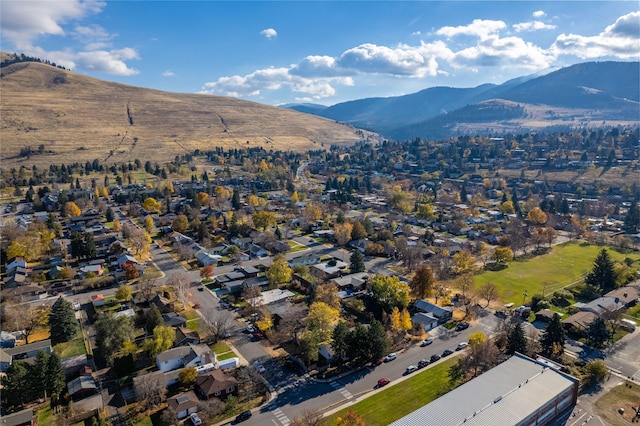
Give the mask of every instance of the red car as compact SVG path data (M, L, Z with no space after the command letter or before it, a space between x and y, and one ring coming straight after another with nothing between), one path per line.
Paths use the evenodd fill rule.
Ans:
M195 303L193 306L194 309L200 309L201 307L200 303Z
M388 378L382 378L378 380L377 385L378 387L382 387L388 384L391 380Z

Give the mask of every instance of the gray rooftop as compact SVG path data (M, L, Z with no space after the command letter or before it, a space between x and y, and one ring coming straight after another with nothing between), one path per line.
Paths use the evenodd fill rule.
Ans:
M577 383L577 379L549 368L525 356L517 354L494 368L391 424L391 426L422 426L426 424L441 426L507 426L518 425L523 420L566 390L571 388ZM429 419L427 424L424 419Z

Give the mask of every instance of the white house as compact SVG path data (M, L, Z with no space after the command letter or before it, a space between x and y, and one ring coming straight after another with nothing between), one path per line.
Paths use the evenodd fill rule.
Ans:
M206 251L202 250L196 253L196 257L197 261L200 266L205 266L212 265L217 266L221 256L219 255L212 254Z
M190 344L186 346L181 346L164 351L156 355L156 364L160 371L167 372L181 368L193 366L196 367L210 363L216 364L216 356L207 345L202 344L198 345Z

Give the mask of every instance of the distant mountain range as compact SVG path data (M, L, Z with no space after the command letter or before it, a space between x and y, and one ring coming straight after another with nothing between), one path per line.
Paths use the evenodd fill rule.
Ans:
M525 76L510 80L500 85L486 84L471 88L433 87L416 93L397 97L361 99L337 104L329 107L313 104L286 105L287 108L328 118L357 127L373 131L391 139L404 140L416 138L431 139L444 138L464 134L496 134L548 128L568 129L623 124L639 125L640 121L640 62L590 62L574 65L541 75Z

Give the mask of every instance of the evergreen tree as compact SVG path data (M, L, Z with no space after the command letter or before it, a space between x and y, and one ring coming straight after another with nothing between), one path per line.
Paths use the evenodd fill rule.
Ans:
M2 392L2 398L9 407L20 407L31 400L29 378L29 372L26 364L22 361L16 361L12 362L1 381L3 387Z
M110 206L106 211L106 220L107 222L111 222L113 221L115 217L113 209Z
M56 353L53 353L49 355L47 362L47 373L45 381L45 388L51 398L60 396L65 388L66 381L65 380L65 374L60 359Z
M606 321L602 317L598 317L590 323L587 329L587 343L592 346L599 348L603 346L606 341L610 338L611 334L607 327Z
M240 197L239 189L234 187L231 201L232 207L234 210L238 210L241 208Z
M614 289L616 285L616 276L613 262L611 259L607 250L603 248L596 257L591 271L590 271L585 279L585 283L596 287L606 291L609 291Z
M390 346L390 342L386 331L382 323L374 319L370 325L368 334L369 350L369 360L374 361L379 359L386 355Z
M48 370L48 363L49 355L43 351L41 349L36 356L35 361L29 368L29 380L31 384L31 388L37 397L43 397L46 399L48 395L46 386Z
M624 219L624 228L625 232L630 233L637 233L640 229L640 209L638 206L638 201L634 200L631 205Z
M507 340L506 352L508 355L512 355L516 352L527 354L528 344L524 329L521 323L519 321L509 332Z
M348 348L349 330L347 325L344 321L340 321L335 327L332 333L332 341L331 346L335 352L336 358L340 360L348 354Z
M350 269L352 273L357 273L366 271L365 270L364 257L360 251L356 249L357 250L354 250L350 258Z
M565 337L565 332L560 320L559 314L555 313L550 322L545 330L540 343L541 343L542 355L552 359L558 359L564 353Z
M61 297L53 304L50 316L49 315L50 337L53 345L71 340L77 334L79 327L77 322L72 304Z
M145 324L145 328L147 335L151 335L154 329L158 326L164 326L164 320L161 313L160 309L154 304L152 304L150 309L146 312L145 317L146 321Z

